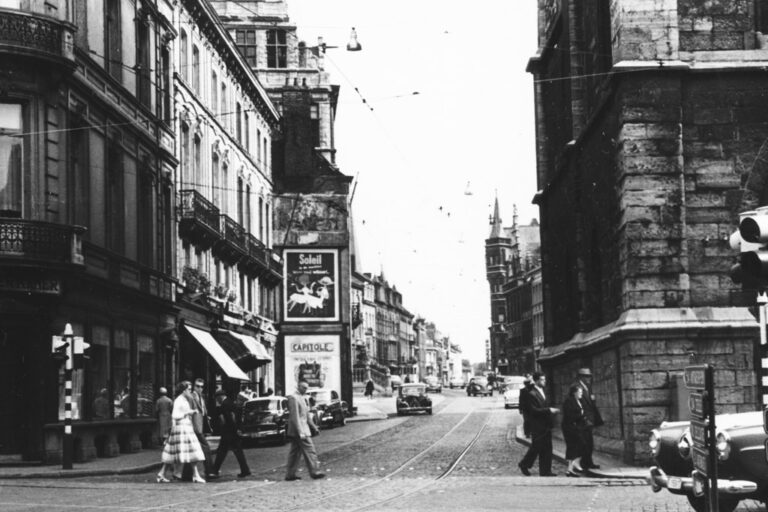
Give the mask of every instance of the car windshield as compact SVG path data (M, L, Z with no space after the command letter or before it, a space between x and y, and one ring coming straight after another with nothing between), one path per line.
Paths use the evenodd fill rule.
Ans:
M250 411L267 411L274 410L278 409L278 400L253 400L245 403L245 408Z
M488 382L486 378L475 378L474 381L476 384L485 386Z
M314 399L316 404L326 404L331 402L331 394L330 390L318 390L316 391L310 391L310 396Z
M408 386L406 387L401 387L400 392L401 396L417 396L425 394L425 386Z
M431 376L425 378L425 382L431 384L437 383L437 378L433 376Z

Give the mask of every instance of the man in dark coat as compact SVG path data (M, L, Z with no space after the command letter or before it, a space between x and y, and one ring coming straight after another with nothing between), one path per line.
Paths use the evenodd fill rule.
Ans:
M545 392L546 378L542 373L536 372L533 376L534 386L528 394L528 407L532 440L530 448L518 465L523 475L530 476L530 469L538 456L539 462L539 476L557 476L551 471L552 457L552 429L554 425L554 416L560 411L556 408L547 407L547 398Z
M573 384L582 388L582 396L580 401L583 408L587 426L583 429L584 452L581 458L581 467L585 470L592 468L599 469L599 466L593 462L592 455L594 447L593 432L594 427L602 426L604 423L596 404L595 400L595 396L592 390L592 374L590 369L581 367L578 371L577 381Z
M221 466L229 450L233 452L237 460L240 467L240 471L237 478L242 478L252 475L242 449L242 444L237 432L236 408L232 400L227 396L225 391L220 389L216 391L215 398L217 406L216 415L220 436L220 440L216 455L215 461L213 465L212 476L218 477Z
M523 386L519 391L519 398L518 409L523 418L523 428L525 437L530 437L530 428L528 404L528 394L531 390L533 386L532 378L530 374L525 374L524 379Z

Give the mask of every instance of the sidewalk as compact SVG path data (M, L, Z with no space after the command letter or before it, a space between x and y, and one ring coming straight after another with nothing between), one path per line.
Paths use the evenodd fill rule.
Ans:
M159 448L153 448L130 454L121 454L117 457L107 458L95 458L85 462L75 462L72 470L63 470L60 463L55 465L47 465L31 462L24 462L8 457L0 457L0 479L55 478L71 478L145 473L158 470L161 466ZM348 422L366 421L387 419L389 413L395 414L394 398L383 396L370 400L361 395L354 395L354 404L357 408L357 414L347 419ZM218 436L208 436L209 442L214 451L218 445Z
M595 452L593 455L593 459L596 464L600 465L600 469L591 469L586 472L588 476L600 478L637 479L647 479L649 476L649 468L627 466L619 459L603 454ZM565 443L562 439L553 438L553 458L561 462L565 463ZM521 444L526 446L530 446L531 442L530 438L524 437L522 426L518 426L516 433L516 441Z

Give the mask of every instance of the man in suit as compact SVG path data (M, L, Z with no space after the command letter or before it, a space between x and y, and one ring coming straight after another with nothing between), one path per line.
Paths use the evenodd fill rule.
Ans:
M584 447L584 452L581 458L581 467L585 470L592 468L599 469L599 465L595 464L592 458L593 448L594 448L593 431L594 427L598 427L604 424L603 420L596 405L595 396L592 390L592 374L590 368L579 368L577 379L574 384L582 389L582 396L580 402L582 406L587 425L583 431Z
M552 429L554 425L554 415L560 411L556 408L547 407L547 398L545 393L546 377L541 373L537 372L532 375L534 385L528 394L527 402L532 440L530 447L518 466L524 475L530 476L530 469L538 456L539 462L539 476L557 476L551 471L552 457Z
M523 386L519 391L519 400L518 409L523 418L523 426L524 434L526 438L530 437L530 426L528 406L528 396L533 386L532 378L530 374L525 374L524 379Z
M324 478L325 474L319 471L319 461L311 437L319 432L318 428L308 414L309 410L306 394L309 386L306 380L299 380L296 392L287 398L289 414L287 429L287 436L290 441L290 445L285 480L290 481L301 479L296 475L301 455L305 459L311 478L316 479Z
M215 396L217 407L217 422L220 434L220 440L213 466L213 476L218 477L221 466L230 448L235 456L240 467L240 473L237 478L244 478L251 475L251 472L246 461L242 448L241 440L237 432L237 422L234 402L229 398L224 390L221 389L216 391Z
M208 413L204 396L204 387L205 383L203 379L199 378L195 380L192 395L193 399L192 408L198 412L192 416L193 429L203 450L205 456L204 467L205 473L207 477L211 474L211 452L210 447L204 433L204 426L208 419Z

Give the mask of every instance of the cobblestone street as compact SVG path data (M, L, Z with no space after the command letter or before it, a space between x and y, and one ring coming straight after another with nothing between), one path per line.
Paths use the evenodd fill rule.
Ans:
M470 398L458 391L446 391L443 395L435 396L435 416L396 417L389 398L379 400L380 407L391 409L389 419L351 423L344 427L326 430L316 439L326 479L317 482L306 477L298 482L283 482L286 446L252 446L245 451L255 476L241 481L235 480L237 466L231 454L224 465L221 479L202 485L184 484L154 484L154 473L74 479L0 480L0 511L102 510L129 511L161 510L188 511L234 510L405 510L626 511L691 511L685 498L664 492L654 494L643 479L554 478L526 477L520 475L517 464L526 449L514 440L514 427L521 422L517 410L504 410L500 397ZM744 501L738 510L763 511L764 506ZM554 471L564 476L564 466L556 461Z

